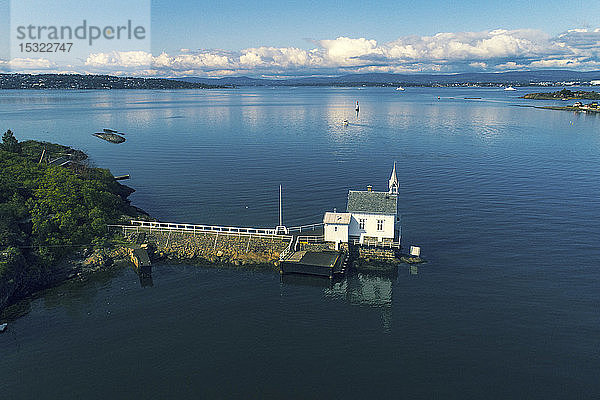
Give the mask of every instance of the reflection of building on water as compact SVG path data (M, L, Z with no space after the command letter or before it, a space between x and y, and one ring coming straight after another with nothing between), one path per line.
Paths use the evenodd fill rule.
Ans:
M392 301L393 285L397 275L377 275L361 273L352 273L342 280L333 282L328 279L324 279L320 277L300 275L282 275L282 282L286 284L323 287L323 292L326 298L333 300L341 300L354 305L366 306L380 310L384 329L387 330L391 328L392 314Z
M368 305L374 307L391 307L392 299L392 293L393 281L388 277L384 277L359 273L350 275L347 279L332 285L332 287L325 289L325 296L335 298L343 298L347 301L352 304Z
M364 305L375 308L380 310L384 329L388 331L391 327L392 317L392 299L393 285L394 281L389 276L379 276L361 273L356 273L348 276L344 281L336 283L324 291L326 297L343 299L351 304Z

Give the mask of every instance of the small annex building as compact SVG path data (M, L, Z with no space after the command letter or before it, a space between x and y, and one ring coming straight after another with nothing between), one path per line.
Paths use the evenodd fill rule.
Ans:
M326 212L324 216L324 240L328 242L332 242L336 243L336 249L339 243L347 243L349 235L349 226L351 222L351 213Z
M336 247L341 243L356 242L363 244L371 244L400 242L400 219L398 215L398 185L395 162L389 182L387 192L381 192L373 191L372 187L368 185L367 190L350 190L348 193L347 212L343 213L333 212L326 212L324 218L324 241L336 243Z

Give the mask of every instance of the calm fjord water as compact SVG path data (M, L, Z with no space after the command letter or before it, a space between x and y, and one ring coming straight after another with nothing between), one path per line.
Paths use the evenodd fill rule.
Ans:
M263 88L205 91L0 91L0 129L12 129L19 139L32 138L66 144L87 151L96 165L131 175L132 202L163 221L260 226L276 225L278 184L284 187L284 218L287 226L318 222L326 210L345 208L347 189L370 185L384 191L393 161L397 160L404 245L419 244L429 262L416 268L400 267L397 276L354 275L332 286L311 280L282 281L276 273L164 264L153 268L153 287L142 287L134 271L124 270L97 277L90 283L62 285L33 301L31 313L11 324L9 332L0 336L0 384L3 398L253 397L418 398L595 398L600 392L600 226L600 116L519 107L521 94L494 89L411 88L401 93L388 88ZM114 146L90 135L103 128L126 131L126 143ZM356 99L362 105L358 120L352 109Z

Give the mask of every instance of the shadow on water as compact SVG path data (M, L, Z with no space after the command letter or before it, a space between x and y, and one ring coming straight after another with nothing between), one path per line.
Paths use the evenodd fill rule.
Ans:
M43 305L47 310L63 307L70 315L77 315L81 314L81 305L88 306L92 304L99 290L104 287L109 286L115 277L120 274L122 269L120 263L105 270L95 272L85 277L66 281L56 286L41 290L5 308L0 316L3 321L12 322L28 314L32 308L32 302L38 299L42 299Z
M108 287L112 286L114 279L123 272L129 263L125 262L120 262L107 269L95 272L81 279L76 279L68 281L54 288L48 289L40 294L43 299L44 308L49 309L63 308L68 315L76 316L81 315L94 305L95 300L99 292Z

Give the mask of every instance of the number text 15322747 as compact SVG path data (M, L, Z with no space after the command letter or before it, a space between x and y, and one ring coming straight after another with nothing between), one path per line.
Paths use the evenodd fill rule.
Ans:
M52 53L61 52L66 53L70 52L73 45L73 43L57 42L40 42L42 43L34 42L28 42L26 43L20 43L19 46L20 51L26 53Z

